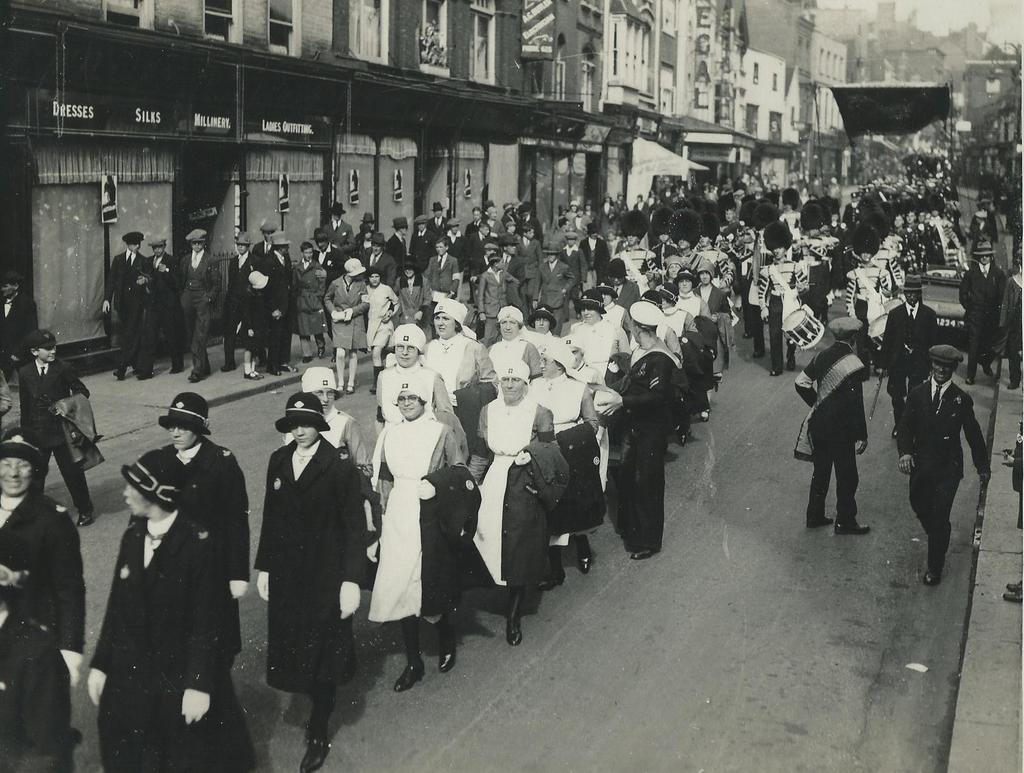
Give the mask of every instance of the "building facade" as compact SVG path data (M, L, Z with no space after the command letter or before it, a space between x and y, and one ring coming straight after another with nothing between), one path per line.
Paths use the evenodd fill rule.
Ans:
M752 159L752 170L759 175L765 184L776 184L782 188L788 183L791 164L799 153L798 134L794 125L788 89L786 61L779 56L751 48L746 51L743 61L743 129L757 139Z

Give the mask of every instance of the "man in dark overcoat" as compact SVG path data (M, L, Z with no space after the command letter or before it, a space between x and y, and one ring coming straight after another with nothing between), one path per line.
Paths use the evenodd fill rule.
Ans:
M990 463L986 443L975 414L972 398L952 381L952 374L964 356L950 345L935 345L928 351L932 363L931 378L911 390L897 433L900 472L909 475L909 493L911 506L928 537L928 562L923 581L926 585L937 585L941 579L951 534L950 513L964 470L961 433L967 440L978 475L984 483L990 476Z
M267 371L271 376L297 372L297 369L289 364L292 334L292 319L294 314L293 269L290 257L290 243L284 233L278 232L273 235L273 248L266 258L257 264L256 269L268 276L268 285L264 293L265 308L268 322L268 354Z
M425 215L419 215L414 218L414 232L410 238L408 254L413 260L417 268L421 273L425 271L430 260L435 254L435 247L436 241L434 236L427 228L429 217Z
M928 378L930 370L928 351L935 342L938 332L936 311L922 303L922 282L919 275L908 275L904 288L904 303L888 312L880 355L883 373L888 375L887 390L892 402L894 421L892 437L896 437L896 433L905 405L907 395L911 389Z
M3 308L0 317L0 368L5 378L9 381L17 367L24 363L27 355L23 343L26 335L38 328L37 307L31 294L21 291L25 280L17 271L6 271L0 283L3 299Z
M94 511L84 471L72 458L64 433L60 417L55 413L54 403L75 393L89 397L89 392L70 365L56 358L56 339L49 330L36 330L26 337L25 344L34 359L19 369L20 422L36 437L42 459L37 482L40 492L44 487L51 456L55 457L59 469L78 512L77 526L84 527L94 523Z
M180 274L171 256L166 253L166 237L154 237L149 242L154 254L149 259L149 273L147 286L145 323L147 327L145 340L141 348L138 375L140 379L151 376L153 371L153 360L158 339L162 332L171 362L170 374L183 372L184 322L180 300L181 291Z
M237 366L235 354L238 329L241 322L247 296L250 288L249 275L257 270L256 259L250 251L251 238L243 232L235 237L236 256L227 264L227 284L223 309L223 332L225 359L221 372L229 372L235 370Z
M351 619L360 602L359 585L366 580L367 527L363 509L359 471L350 461L341 459L330 443L321 439L319 432L328 430L318 396L300 391L289 398L284 415L274 426L281 433L292 432L293 441L273 452L268 465L262 524L255 564L259 594L268 604L267 684L275 689L309 694L313 702L307 730L307 749L299 770L312 771L322 766L331 747L326 728L335 705L337 687L352 678L356 663Z
M979 363L986 375L992 376L991 363L994 357L993 345L998 334L1000 311L1006 280L1006 274L992 262L993 254L992 242L983 240L975 245L969 268L962 278L959 293L960 302L965 310L965 318L968 340L967 365L965 383L970 385L974 382Z
M837 513L834 530L836 534L865 535L871 527L858 524L855 494L859 481L856 457L867 449L867 428L863 405L862 380L866 366L855 353L855 338L861 329L860 321L852 317L840 317L830 321L829 327L836 340L829 348L817 354L794 382L796 391L812 409L802 424L797 442L796 457L814 463L806 514L806 528L815 528L831 524L833 520L825 516L824 506L834 467L836 480Z
M143 331L143 319L148 269L148 260L138 252L144 236L140 231L130 231L122 237L126 250L112 257L105 287L102 312L109 315L113 309L118 314L121 351L119 363L113 374L119 380L124 380L128 366L136 368Z
M188 379L190 383L196 383L208 377L211 371L207 349L207 342L214 311L221 289L220 265L207 250L207 232L202 229L193 229L186 238L191 248L190 254L183 256L179 264L179 280L183 288L181 300L185 323L185 333L191 350L192 370Z
M89 697L99 708L98 722L101 760L106 773L135 773L140 770L237 771L252 769L252 760L224 760L219 751L231 745L223 736L222 727L244 727L244 719L237 716L228 721L225 712L238 706L228 672L219 661L218 643L221 635L214 542L209 532L176 508L183 481L183 468L164 450L149 451L133 464L121 468L127 483L123 495L132 515L142 517L127 528L121 542L108 601L88 680Z

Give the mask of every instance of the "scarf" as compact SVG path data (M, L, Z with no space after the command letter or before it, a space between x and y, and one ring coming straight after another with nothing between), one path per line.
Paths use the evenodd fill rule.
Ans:
M864 368L864 363L852 352L838 359L832 366L819 380L816 401L801 424L794 450L794 458L805 461L812 461L813 447L809 431L809 422L816 409L849 377Z

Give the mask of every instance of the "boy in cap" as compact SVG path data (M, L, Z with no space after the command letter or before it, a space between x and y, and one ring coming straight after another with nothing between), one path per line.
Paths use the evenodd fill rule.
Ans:
M856 458L866 450L868 441L862 390L864 364L854 352L854 339L861 327L857 318L839 317L828 323L836 341L828 348L815 356L795 381L796 392L812 408L801 425L794 454L799 459L812 462L813 470L806 514L806 526L810 529L832 524L834 520L825 516L825 502L833 469L836 477L837 513L833 532L838 535L864 535L871 529L857 522L856 492L859 481Z
M73 460L66 440L60 418L54 410L54 403L75 393L89 397L89 391L70 365L56 358L56 339L49 330L37 330L25 337L25 345L34 359L18 370L21 424L38 438L41 474L38 483L40 489L44 486L51 454L55 459L78 513L77 526L84 527L94 523L94 510L83 468Z
M424 282L432 292L430 313L431 319L437 303L445 299L458 297L462 275L462 271L458 259L449 253L450 242L447 237L442 236L436 240L434 247L435 254L429 258L423 276Z
M191 248L191 254L182 258L179 271L182 278L183 290L181 299L185 322L186 338L190 341L192 371L188 379L190 383L197 383L210 375L211 370L207 350L207 343L212 316L221 287L221 274L219 266L206 251L207 233L201 229L195 229L186 236Z
M965 468L960 438L962 433L970 447L973 463L983 484L990 478L990 464L987 446L975 414L972 398L952 381L952 374L964 356L949 344L930 347L931 377L911 390L906 407L897 430L898 466L900 472L909 476L909 494L911 507L928 536L927 570L922 579L925 585L938 585L941 579L951 534L950 513Z
M6 379L10 380L14 372L25 360L24 338L29 333L38 328L37 307L31 295L21 292L25 280L17 271L5 271L0 282L0 294L2 294L3 306L0 316L0 370Z
M120 357L118 366L114 371L114 376L119 380L123 380L129 367L137 368L137 360L144 330L144 318L149 270L147 259L139 251L144 235L137 231L130 231L122 237L126 249L112 258L104 292L102 311L105 316L116 310L119 319Z

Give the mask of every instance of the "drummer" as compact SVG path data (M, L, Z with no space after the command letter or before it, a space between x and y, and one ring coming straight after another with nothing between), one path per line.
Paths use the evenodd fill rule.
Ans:
M443 380L451 404L455 405L457 401L455 396L456 390L481 382L495 381L495 373L486 349L462 327L468 315L467 307L455 299L444 299L436 305L434 313L434 324L437 337L427 344L424 364L439 374Z
M891 274L872 261L880 247L880 239L877 231L870 224L860 223L854 230L851 237L851 246L858 262L857 267L848 272L845 299L847 315L862 321L863 329L856 339L857 355L868 368L877 359L876 348L869 331L871 321L885 317L884 297L892 293Z
M761 268L758 286L758 302L762 321L768 322L771 365L770 376L780 376L783 366L783 323L785 316L800 307L799 294L808 290L808 278L802 266L791 259L789 250L794 239L787 225L779 220L766 226L764 233L765 250L770 254L770 261ZM796 369L795 356L796 344L786 339L786 368L791 371Z
M581 298L575 301L576 310L581 320L573 325L570 334L583 351L585 363L603 377L609 362L614 354L627 351L625 331L605 319L606 312L605 295L599 287L584 292ZM607 289L612 295L615 290Z
M530 370L531 379L540 375L542 369L541 358L536 346L523 335L524 316L521 310L516 306L508 305L500 309L497 316L497 322L499 330L499 339L489 348L489 353L492 363L520 360L525 361Z

